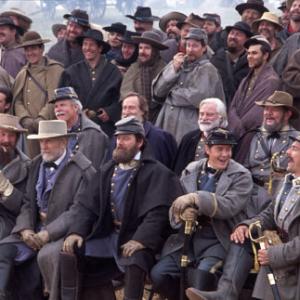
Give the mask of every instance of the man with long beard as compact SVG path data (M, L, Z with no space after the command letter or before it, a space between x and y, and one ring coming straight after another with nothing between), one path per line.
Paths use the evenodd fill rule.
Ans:
M85 247L81 250L85 253L79 257L82 266L89 261L95 264L106 261L112 271L115 265L125 276L125 299L142 300L145 277L155 262L155 254L159 253L168 231L168 210L172 202L177 196L183 193L178 179L174 174L147 154L147 147L143 125L133 116L124 118L116 123L116 147L113 153L113 160L109 161L101 170L99 184L99 194L90 206L84 201L77 211L77 221L70 228L70 234L66 239L63 246L63 252L74 253L74 246L81 248L85 238ZM105 278L109 277L109 274L104 274Z

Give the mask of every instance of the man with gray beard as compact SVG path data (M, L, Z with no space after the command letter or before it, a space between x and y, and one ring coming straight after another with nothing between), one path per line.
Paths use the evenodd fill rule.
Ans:
M186 134L183 138L180 144L176 155L174 164L173 169L176 174L180 176L182 172L189 163L193 161L197 161L201 159L206 157L205 151L204 147L206 139L208 135L213 129L221 127L222 128L227 128L228 123L227 119L226 106L220 99L216 98L208 98L203 100L202 100L199 106L199 113L198 122L199 128Z

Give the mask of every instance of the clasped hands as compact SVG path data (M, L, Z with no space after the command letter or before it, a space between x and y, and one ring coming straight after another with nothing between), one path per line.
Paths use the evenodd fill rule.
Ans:
M40 231L41 232L36 233L32 230L28 229L24 229L26 230L21 231L20 236L21 234L21 238L25 244L31 248L36 251L40 249L46 244L48 243L50 239L48 231L44 230Z

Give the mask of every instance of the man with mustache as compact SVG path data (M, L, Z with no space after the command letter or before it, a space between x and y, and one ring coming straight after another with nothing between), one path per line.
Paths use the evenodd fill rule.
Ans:
M153 31L144 31L141 36L134 36L131 38L139 44L139 49L138 60L129 67L128 71L124 75L121 87L121 98L123 98L130 92L135 92L140 94L146 98L148 102L149 110L149 121L154 122L160 109L160 105L152 103L152 81L163 68L165 64L160 55L160 50L164 50L169 48L163 44L160 35Z
M224 102L217 98L209 98L202 100L199 106L198 124L199 128L186 134L183 138L178 148L173 169L176 174L180 176L182 172L189 163L193 161L197 161L205 157L206 157L204 145L208 135L213 130L220 127L226 129L228 125L226 109Z
M179 12L174 11L169 13L168 13L160 18L159 25L160 29L167 34L167 38L170 39L174 39L179 40L180 36L180 30L177 26L178 22L182 22L186 19L186 15L183 14Z
M228 34L226 42L226 49L219 49L211 59L211 63L217 68L220 73L222 79L227 109L228 109L236 91L239 85L242 80L247 74L249 70L246 51L244 44L248 38L252 36L251 29L247 23L241 22L236 22L233 26L229 26L224 29Z
M72 87L63 87L55 90L53 99L49 102L54 104L54 109L55 115L58 120L63 120L67 123L68 133L76 133L76 136L69 138L68 143L68 149L70 152L79 151L85 155L93 164L94 168L98 170L105 160L108 147L108 139L104 132L101 129L101 127L89 119L82 111L82 105L76 93Z

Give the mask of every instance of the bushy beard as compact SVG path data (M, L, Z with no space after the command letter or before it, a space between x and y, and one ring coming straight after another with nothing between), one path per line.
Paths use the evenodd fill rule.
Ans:
M133 148L127 150L125 149L115 148L113 151L113 155L112 153L113 160L117 162L117 163L121 163L125 164L128 163L133 160L133 159L138 151L138 149L137 147L133 147Z
M213 121L209 124L205 124L201 123L198 119L198 124L201 131L204 132L209 132L214 129L220 127L220 119L217 119Z

